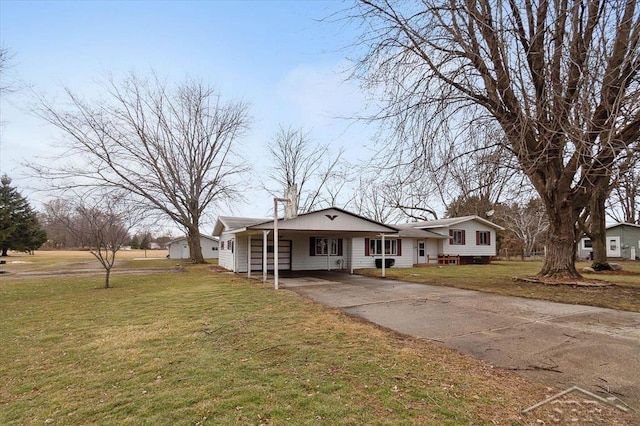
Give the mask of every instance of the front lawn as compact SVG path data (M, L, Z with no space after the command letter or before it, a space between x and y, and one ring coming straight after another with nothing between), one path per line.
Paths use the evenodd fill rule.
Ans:
M102 277L4 277L0 278L0 353L0 424L40 425L45 424L287 424L445 424L522 423L535 423L535 418L523 418L518 411L543 399L551 390L437 345L394 334L306 300L287 290L278 291L230 274L213 272L209 266L188 266L181 272L113 276L114 289L102 289Z

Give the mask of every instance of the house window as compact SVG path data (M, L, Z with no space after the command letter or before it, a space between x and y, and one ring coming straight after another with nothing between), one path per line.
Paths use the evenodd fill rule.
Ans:
M592 249L592 241L590 239L586 238L582 240L583 244L583 249Z
M610 242L610 250L613 251L617 251L617 241L613 239L611 239Z
M385 252L384 250L385 255L397 255L397 240L393 239L394 240L386 239L384 242L385 248ZM369 249L370 255L382 255L382 240L375 240L371 239L369 243L370 248Z
M228 240L227 242L227 246L228 250L230 250L233 254L234 248L234 240Z
M383 254L382 247L382 239L365 239L365 255L370 256L375 256ZM392 256L401 256L401 239L385 239L384 244L384 254Z
M311 237L310 242L310 256L343 256L342 247L343 239L337 239L318 237Z
M476 231L476 245L490 245L490 238L491 236L490 231Z
M336 239L320 238L315 238L315 255L338 255L338 247Z
M465 230L453 229L449 231L450 239L449 241L450 245L464 245L466 244L465 239Z
M222 241L220 243L220 248L221 250L225 250L225 243L226 242Z

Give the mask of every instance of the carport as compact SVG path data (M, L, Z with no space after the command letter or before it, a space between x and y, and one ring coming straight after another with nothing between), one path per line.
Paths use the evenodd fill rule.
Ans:
M214 229L214 235L221 237L219 265L235 272L245 273L249 276L254 272L261 272L265 278L268 271L273 271L276 257L279 271L324 270L344 270L353 272L354 268L372 267L375 260L374 253L367 253L367 246L369 241L385 240L385 236L398 235L399 229L373 221L338 208L329 208L286 219L278 219L277 224L278 233L277 256L274 241L274 219L252 219L220 217ZM408 250L405 256L408 267L413 263L413 252ZM395 258L400 259L399 253L395 252ZM376 257L384 257L386 253L382 253ZM395 245L400 246L400 242L396 240Z

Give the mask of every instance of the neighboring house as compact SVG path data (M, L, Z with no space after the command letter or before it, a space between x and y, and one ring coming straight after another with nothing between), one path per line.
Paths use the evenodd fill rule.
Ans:
M279 238L278 259L279 270L319 270L372 268L376 266L376 259L383 258L383 247L385 259L393 259L394 267L410 267L415 264L438 263L438 258L447 254L461 256L460 261L472 261L474 257L495 257L495 230L502 228L478 217L459 218L460 222L451 222L448 227L440 221L424 222L401 225L386 225L349 212L345 210L334 207L299 215L291 219L278 219ZM273 219L219 217L214 228L213 235L220 238L220 250L219 265L235 272L262 271L266 253L268 271L274 269ZM467 244L466 235L479 235L478 244ZM457 232L461 228L464 232L461 237ZM449 248L451 239L455 248ZM450 229L453 237L448 236Z
M168 257L171 259L190 259L190 250L186 236L172 240L168 244L168 250L169 252ZM219 242L217 238L211 237L206 235L200 234L200 241L202 249L202 254L205 259L217 259L219 256Z
M640 225L629 223L617 223L606 227L606 249L608 258L637 259L640 254ZM587 237L583 237L578 244L578 257L583 258L591 258L592 248L592 241Z

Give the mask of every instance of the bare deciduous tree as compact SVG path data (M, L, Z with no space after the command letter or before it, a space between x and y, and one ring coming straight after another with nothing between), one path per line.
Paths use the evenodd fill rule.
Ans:
M43 175L64 188L72 178L71 185L104 186L124 189L136 195L149 209L169 216L171 220L185 229L192 259L197 263L204 263L199 237L201 220L210 207L218 203L237 199L241 194L237 179L248 170L247 165L234 154L234 147L249 125L248 106L240 102L223 102L219 94L210 87L198 81L189 81L172 89L157 79L143 80L133 75L119 83L111 79L105 86L107 99L86 101L67 88L68 108L58 107L42 99L39 115L58 128L67 136L66 157L71 157L71 161L49 167L32 166Z
M633 223L640 224L640 149L636 152L629 153L627 157L617 169L614 173L611 194L608 201L608 216L619 222Z
M7 79L6 72L10 65L10 62L12 55L7 48L0 47L0 95L4 95L13 91L14 87L11 82Z
M454 118L463 123L480 114L487 114L499 124L505 134L505 145L512 153L540 196L550 223L547 241L547 253L540 277L580 277L575 267L578 217L589 206L593 195L601 190L603 181L609 182L612 171L624 150L637 143L640 133L640 17L637 0L558 0L535 2L516 0L424 0L419 3L393 3L387 0L360 0L350 12L350 17L361 22L366 30L360 41L367 51L358 64L354 74L384 93L387 103L377 118L385 119L399 136L410 133L428 143L431 130L441 122Z
M541 243L549 227L549 224L545 214L543 206L539 199L531 199L526 205L514 204L507 206L502 206L500 210L500 217L502 225L506 227L522 244L522 248L521 257L524 258L528 254L534 251L534 248Z
M398 216L396 207L389 200L388 195L395 192L389 192L390 188L381 180L376 176L369 177L361 177L358 185L355 189L353 198L351 201L353 211L358 214L381 223L393 223Z
M105 281L104 288L110 288L110 275L116 259L116 254L130 239L130 231L141 219L139 212L124 196L112 194L95 197L95 194L78 196L60 202L56 207L48 210L51 220L63 227L78 241L82 243L100 263L105 271Z
M69 230L68 221L73 216L72 211L72 207L67 200L59 198L44 203L44 210L42 214L42 218L43 226L47 234L48 239L47 244L51 247L59 249L72 247L83 248L84 246L83 242L77 239L75 235Z
M274 162L269 174L276 187L264 188L276 197L281 197L288 188L297 188L296 203L299 213L307 213L324 205L329 206L335 205L346 181L344 177L345 171L342 166L342 149L335 156L331 154L328 144L315 144L312 140L309 133L301 128L295 129L291 127L285 128L281 126L269 147L269 151Z

